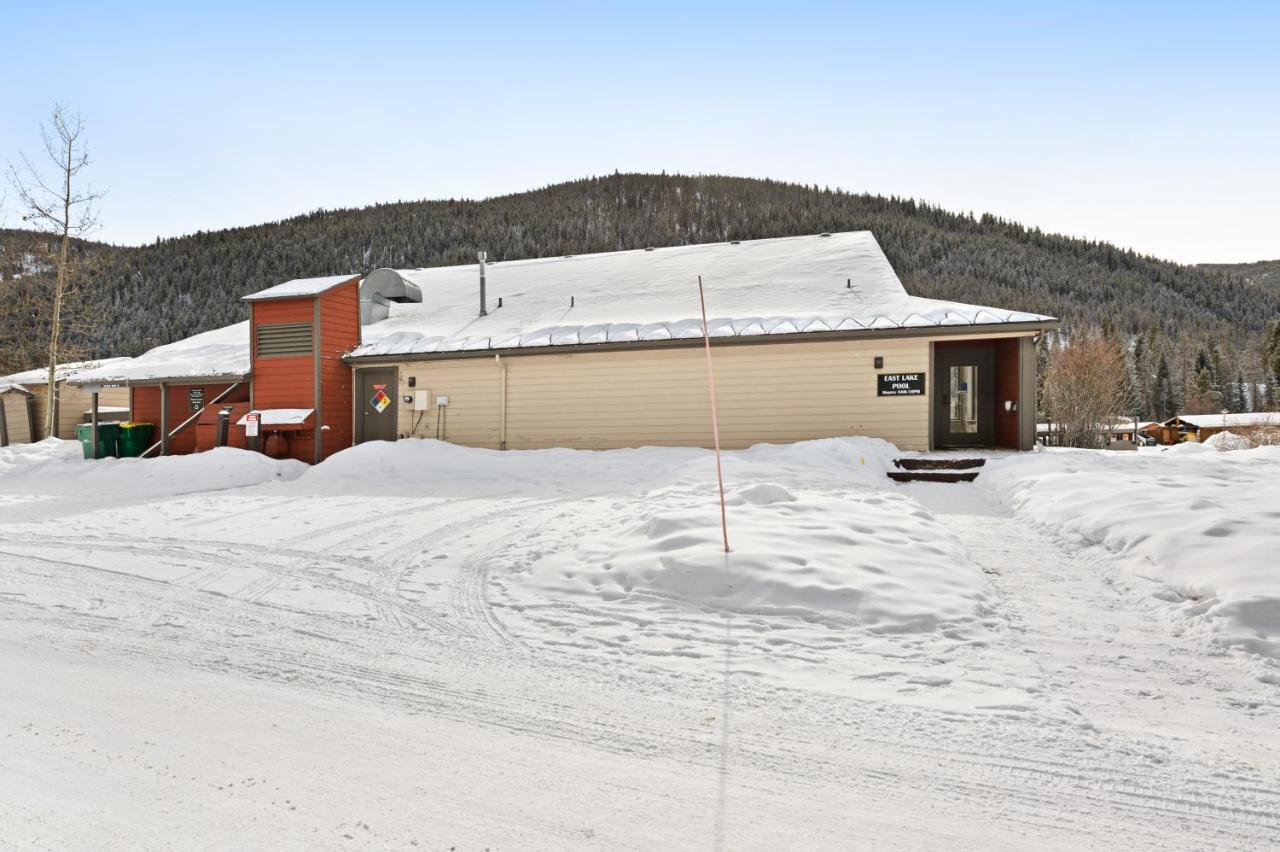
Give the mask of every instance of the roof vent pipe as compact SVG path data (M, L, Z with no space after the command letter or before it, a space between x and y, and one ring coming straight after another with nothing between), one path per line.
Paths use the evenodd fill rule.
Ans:
M487 315L486 304L486 268L487 252L481 250L478 254L479 274L479 287L480 305L479 316L483 317Z

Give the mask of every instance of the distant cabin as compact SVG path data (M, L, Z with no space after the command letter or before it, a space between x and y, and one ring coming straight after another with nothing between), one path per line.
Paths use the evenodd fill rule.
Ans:
M1280 413L1272 412L1247 412L1245 413L1178 415L1162 423L1163 443L1175 443L1186 440L1202 442L1222 431L1230 431L1241 434L1264 428L1280 429Z
M712 440L698 279L703 279L723 445L737 447L847 435L878 436L910 450L962 447L1030 448L1035 442L1035 339L1059 324L1051 317L1019 310L925 299L908 294L870 232L851 232L475 264L352 273L290 281L244 297L252 318L75 376L84 390L127 386L132 418L160 424L164 453L192 452L223 442L239 447L269 441L272 453L314 462L355 443L417 437L497 449L561 447L599 449L649 445L710 446Z

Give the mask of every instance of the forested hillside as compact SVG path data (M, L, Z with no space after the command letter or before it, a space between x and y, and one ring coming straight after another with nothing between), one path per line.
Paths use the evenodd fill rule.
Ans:
M1280 259L1250 263L1224 264L1202 264L1201 268L1213 271L1229 273L1256 284L1276 290L1280 290Z
M494 260L861 229L872 230L909 290L918 295L1024 309L1062 317L1067 328L1104 325L1144 339L1176 360L1190 339L1216 341L1229 372L1261 377L1260 342L1267 321L1280 315L1280 290L1247 280L1232 271L1174 264L1101 243L1048 234L994 217L953 213L908 199L849 193L766 180L711 176L614 174L486 200L402 202L352 210L320 211L280 222L169 239L136 248L84 245L89 274L81 297L99 320L83 341L89 354L135 354L157 344L246 318L239 296L294 277L366 271L382 266L413 267L473 262L478 249Z

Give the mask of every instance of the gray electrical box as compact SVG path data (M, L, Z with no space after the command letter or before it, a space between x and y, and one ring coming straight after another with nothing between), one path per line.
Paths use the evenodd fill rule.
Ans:
M430 395L428 390L415 390L413 394L413 410L418 411L423 411L429 409L430 399Z

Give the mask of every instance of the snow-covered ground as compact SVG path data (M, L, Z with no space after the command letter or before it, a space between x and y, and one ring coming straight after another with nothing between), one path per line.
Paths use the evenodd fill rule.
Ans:
M85 462L68 441L0 449L0 845L22 849L251 848L293 849L756 848L1264 848L1280 835L1280 588L1280 451L1184 449L1165 453L1042 452L999 457L972 485L894 484L883 475L896 451L881 441L840 439L726 454L731 556L722 554L712 455L696 449L494 452L421 441L361 445L313 469L228 449L182 458Z

